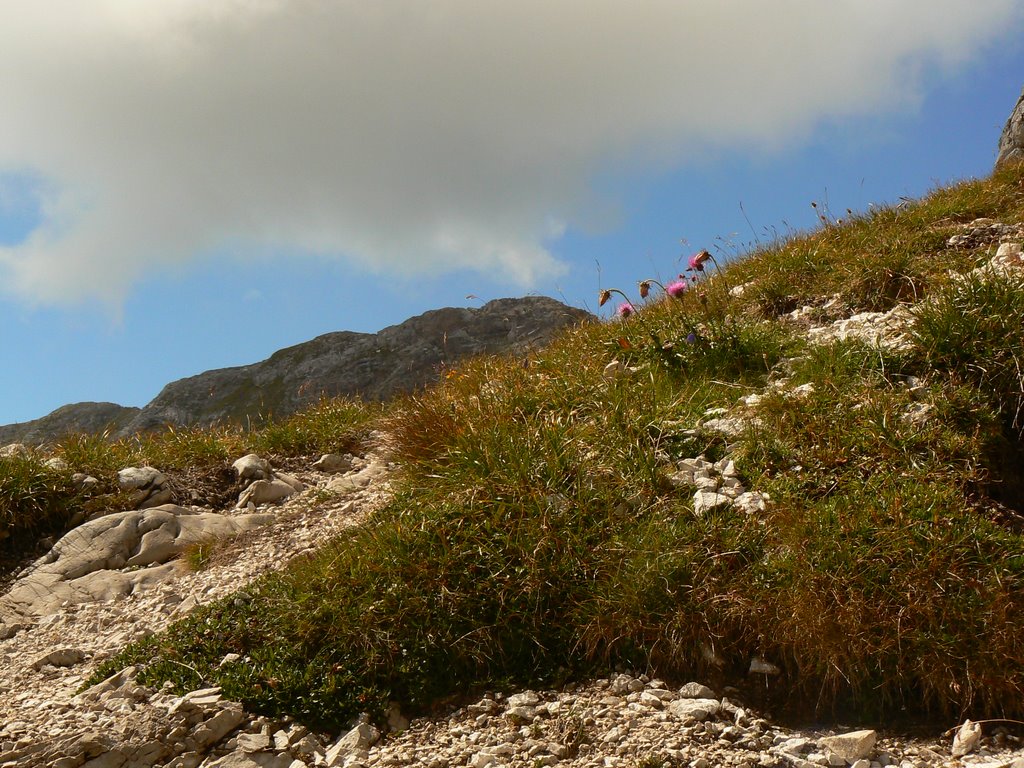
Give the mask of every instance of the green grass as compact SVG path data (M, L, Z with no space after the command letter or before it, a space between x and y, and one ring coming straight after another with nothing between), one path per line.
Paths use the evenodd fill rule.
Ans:
M984 215L1011 224L1024 220L1024 173L1010 168L989 179L937 190L924 200L888 208L773 243L693 285L681 299L650 299L631 319L579 327L529 359L481 358L459 367L434 389L402 400L364 422L389 432L400 467L395 498L368 523L234 598L214 604L108 661L93 678L142 662L147 683L170 680L180 689L216 684L259 712L292 715L314 726L337 729L359 711L380 716L391 699L416 712L483 686L554 682L628 664L669 676L742 682L752 654L762 655L782 667L780 678L748 687L750 697L766 690L773 707L878 720L902 712L1015 717L1024 714L1024 537L1021 479L1021 288L1017 283L955 286L946 270L970 271L995 249L948 249L958 224ZM852 313L919 301L914 347L897 353L850 341L815 347L778 315L836 293ZM689 491L670 482L675 459L731 455L749 487L771 494L768 512L749 516L730 507L696 516ZM744 434L728 439L696 428L709 408L734 408L739 397L756 392L764 396ZM250 657L250 663L218 667L229 651ZM933 410L923 423L910 418L923 404ZM803 382L814 388L802 397L788 391ZM614 360L627 368L615 377L605 371ZM748 283L742 298L730 296L729 287ZM783 390L768 384L789 375Z
M53 470L44 465L41 457L33 454L23 456L15 454L7 457L0 457L0 547L7 548L25 546L26 541L55 533L63 532L73 515L79 500L78 495L67 474Z

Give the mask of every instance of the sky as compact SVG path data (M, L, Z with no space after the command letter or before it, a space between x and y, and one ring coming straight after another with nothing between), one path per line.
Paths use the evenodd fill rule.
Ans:
M505 3L459 0L0 0L0 368L0 425L37 418L66 403L101 400L142 407L170 381L214 368L254 363L280 349L338 329L371 332L442 306L476 306L501 296L547 295L595 312L601 287L632 291L640 278L672 279L701 247L732 259L772 236L815 227L814 201L839 215L922 195L939 185L989 175L1002 127L1024 86L1024 2L1020 0L520 0Z

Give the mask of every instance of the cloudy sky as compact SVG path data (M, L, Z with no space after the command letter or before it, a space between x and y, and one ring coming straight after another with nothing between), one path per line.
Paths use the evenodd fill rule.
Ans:
M701 0L519 0L502 3L473 0L0 0L0 424L32 419L68 402L93 400L143 406L166 382L207 369L258 361L277 349L332 330L374 331L431 308L535 293L594 309L597 289L678 272L680 256L706 246L732 255L773 233L814 226L812 199L841 212L919 195L938 184L988 174L1000 130L1024 83L1024 4L1017 0Z

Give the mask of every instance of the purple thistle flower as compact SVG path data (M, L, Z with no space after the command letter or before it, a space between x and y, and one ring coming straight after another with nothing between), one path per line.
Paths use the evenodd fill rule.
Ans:
M621 302L617 308L616 313L620 318L624 319L630 316L634 311L634 307L630 303L626 302Z
M665 288L667 294L675 298L681 298L689 286L684 280L677 280L669 283Z
M699 271L704 271L704 263L711 258L711 254L706 250L702 250L692 256L691 256L688 263L690 270Z

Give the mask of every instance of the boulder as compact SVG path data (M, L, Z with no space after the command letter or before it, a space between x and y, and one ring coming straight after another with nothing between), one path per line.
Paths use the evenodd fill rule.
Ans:
M242 457L234 462L232 466L240 482L250 482L256 480L269 480L272 476L272 470L269 462L256 454L252 453Z
M668 703L668 710L679 719L703 721L711 718L719 711L721 704L716 698L681 698Z
M870 756L877 740L877 733L873 730L859 730L820 739L819 744L826 749L850 763Z
M274 504L280 502L294 494L296 490L293 486L280 479L272 480L257 480L250 485L240 494L236 507L243 508L251 503L257 506L265 504Z
M142 467L130 467L119 470L117 474L119 487L124 490L146 489L164 485L166 481L166 476L158 470L149 466Z

